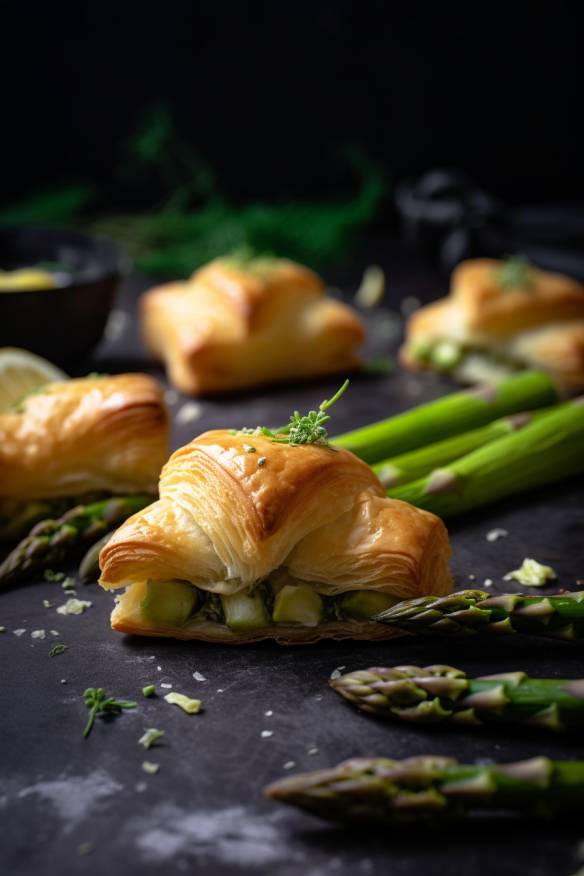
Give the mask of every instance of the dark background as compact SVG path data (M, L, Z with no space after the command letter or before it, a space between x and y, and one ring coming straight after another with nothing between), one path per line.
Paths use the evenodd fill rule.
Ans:
M383 165L391 182L444 165L466 169L483 187L509 202L584 201L581 134L581 32L573 3L384 2L380 0L273 0L269 2L123 2L31 3L9 0L1 6L3 84L0 195L5 202L76 178L97 181L110 201L126 197L111 179L121 143L129 136L144 108L160 101L171 106L178 129L215 167L223 192L233 199L290 199L333 196L355 184L341 148L354 143Z

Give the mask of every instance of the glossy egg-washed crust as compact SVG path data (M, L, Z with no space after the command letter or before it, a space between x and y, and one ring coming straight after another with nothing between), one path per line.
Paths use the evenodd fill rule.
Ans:
M406 341L400 353L400 360L408 367L417 369L426 367L412 356L410 344L425 340L448 339L476 345L482 349L505 352L529 365L548 369L560 383L575 387L584 387L584 285L569 277L533 267L529 269L530 285L526 288L501 288L496 277L505 263L494 259L475 259L462 262L452 273L450 295L419 309L409 319L406 331Z
M156 492L160 470L168 454L168 422L161 386L146 374L123 374L118 376L90 377L49 384L25 399L14 410L0 414L0 497L24 499L65 497L100 491L115 493Z
M325 637L381 638L392 634L390 630L370 624L347 621L321 624L316 628L274 625L248 633L235 633L218 624L191 623L180 629L154 628L141 619L139 606L146 580L183 579L216 594L234 594L282 569L295 581L308 584L323 595L333 595L356 589L374 590L403 598L446 593L451 590L450 550L446 528L437 516L384 496L383 486L369 467L350 452L314 445L296 447L272 442L269 438L211 430L174 453L160 475L160 499L124 523L100 553L101 585L110 590L130 585L111 616L113 628L126 632L237 642L274 638L280 641L310 642Z
M143 337L151 352L165 363L170 381L183 392L190 394L221 392L276 381L348 371L359 365L358 349L364 340L364 328L355 310L326 295L322 280L309 269L285 259L257 259L243 266L225 259L218 259L194 273L188 281L167 284L150 290L141 297L141 320Z

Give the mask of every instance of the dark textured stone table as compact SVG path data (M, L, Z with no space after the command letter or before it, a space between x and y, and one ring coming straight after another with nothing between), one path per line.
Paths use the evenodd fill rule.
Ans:
M584 675L583 649L569 644L509 639L450 642L403 638L384 644L342 642L287 649L268 644L238 648L123 637L108 628L112 598L95 585L79 586L77 595L94 603L81 617L61 617L54 607L64 601L59 584L31 581L0 596L0 699L0 872L8 874L266 874L282 876L410 876L447 874L569 876L579 868L578 846L584 830L580 824L545 825L494 820L424 831L398 830L378 834L332 827L262 800L261 787L284 774L333 764L346 757L375 754L399 757L431 752L469 759L514 759L543 754L559 758L584 758L584 740L532 732L440 730L383 723L355 712L327 688L327 679L336 667L351 669L386 663L454 663L476 674L518 669L555 677ZM557 568L562 585L574 588L584 573L583 482L573 482L468 516L451 527L456 586L492 579L493 591L506 589L502 575L530 555ZM185 399L169 397L175 418L171 443L175 448L206 428L283 423L292 409L312 407L335 388L336 380L250 393L217 400L198 400L196 408L184 409ZM358 378L334 413L336 431L369 422L444 392L443 383L400 375ZM133 317L121 318L110 339L79 370L158 370L147 361L138 343ZM139 700L139 708L109 722L98 720L89 739L81 737L86 713L81 694L87 686L104 686L110 693ZM405 295L425 298L437 290L436 279L418 271L403 259L387 258L390 304L396 311ZM205 711L190 717L160 699L142 699L141 687L152 681L202 698ZM373 353L395 348L399 324L384 310L370 316ZM164 728L163 742L146 753L137 741L146 727ZM129 282L119 306L131 315L140 281ZM485 534L495 526L508 530L508 538L488 543ZM145 759L161 764L157 775L147 775L141 767ZM50 658L48 651L56 640L69 645L63 654ZM348 272L337 279L348 287L357 277ZM30 638L33 630L46 630L45 640Z

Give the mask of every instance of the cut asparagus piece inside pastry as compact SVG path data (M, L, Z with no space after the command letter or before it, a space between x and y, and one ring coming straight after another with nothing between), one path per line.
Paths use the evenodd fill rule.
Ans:
M311 433L315 442L294 443L302 437L291 430L280 433L219 431L206 432L173 454L160 475L160 499L122 524L100 553L101 585L108 589L124 589L112 614L112 628L125 633L239 643L271 638L283 643L312 642L322 638L387 638L396 631L370 618L401 600L427 594L443 594L451 592L450 550L446 528L439 518L403 502L386 498L382 485L371 469L349 451L329 447L324 430Z

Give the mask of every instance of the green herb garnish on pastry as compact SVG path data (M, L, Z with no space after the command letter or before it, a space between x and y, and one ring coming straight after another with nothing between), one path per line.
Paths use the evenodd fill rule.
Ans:
M400 352L401 363L415 370L435 370L448 373L463 382L495 382L521 368L530 367L545 369L563 386L575 389L584 388L584 285L567 276L541 270L519 256L505 260L476 259L463 262L452 273L450 295L417 310L410 318L406 330L406 340Z
M218 430L205 433L173 454L160 475L160 499L121 526L100 553L101 585L108 589L124 589L112 614L112 628L127 633L239 643L271 638L283 643L312 642L322 638L385 638L396 632L371 620L371 616L408 597L451 592L448 533L439 518L405 503L386 498L381 483L371 469L348 450L330 448L322 420L316 425L316 416L295 416L294 423L305 443L290 442L290 430L253 430L254 453L249 453L250 431Z

